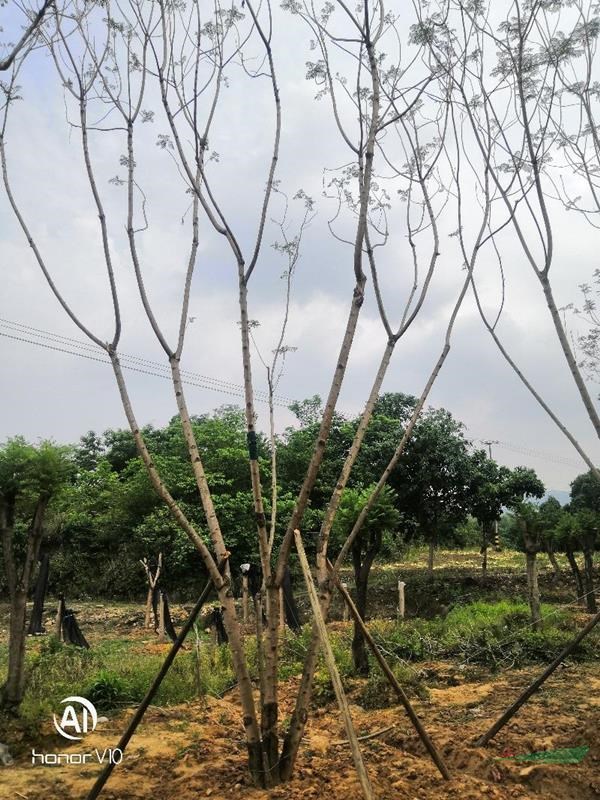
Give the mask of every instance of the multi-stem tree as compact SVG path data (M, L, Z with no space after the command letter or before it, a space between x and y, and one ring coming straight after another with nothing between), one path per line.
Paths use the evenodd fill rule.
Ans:
M154 488L200 553L223 608L242 709L251 773L257 785L269 787L291 776L307 715L318 645L314 631L291 724L280 753L278 722L278 647L279 591L296 531L301 525L322 462L365 299L368 273L371 278L385 346L363 413L320 530L317 564L324 612L329 607L333 585L327 573L327 544L341 497L357 457L395 347L420 312L440 256L437 218L448 199L439 165L448 155L445 139L449 118L446 77L421 58L426 46L413 39L403 46L397 22L377 1L364 0L356 12L341 2L321 10L288 2L287 8L311 28L320 58L309 66L309 74L328 98L339 137L352 159L327 186L327 194L338 204L331 232L349 251L353 283L344 330L313 451L278 552L274 553L266 517L259 463L252 367L249 291L261 263L280 154L282 107L273 42L278 18L269 4L203 8L201 3L129 0L124 4L92 4L76 0L61 14L55 13L45 39L66 95L68 122L80 141L83 170L98 218L99 239L112 303L114 326L109 338L93 330L66 298L36 240L13 185L7 160L9 124L24 61L17 57L7 84L0 135L0 155L7 198L49 285L66 314L108 356L137 450ZM181 369L201 227L221 241L237 282L249 465L258 547L266 595L265 657L258 712L229 576L218 569L227 556L227 535L217 515L187 403ZM122 302L114 252L118 223L106 211L105 191L98 182L95 158L103 140L122 148L121 170L111 181L126 193L125 231L128 256L147 321L169 364L177 409L209 535L209 545L169 492L137 420L119 357L122 327ZM172 342L159 321L147 283L147 257L141 243L149 223L146 176L140 165L150 157L146 130L159 119L162 126L153 153L164 153L175 166L183 193L191 196L189 249L183 271L183 290L177 334ZM233 72L271 108L271 156L253 203L258 216L248 245L248 228L226 209L214 141L227 101L225 89ZM430 390L450 351L450 338L471 277L470 265L451 308L441 351L393 455L358 516L336 559L335 570L343 563L406 446ZM385 259L379 255L401 225L407 242L407 292L395 328L380 275ZM425 237L430 251L422 270L418 244ZM403 220L394 215L394 196L405 202Z
M541 626L541 617L540 596L538 580L537 554L542 550L544 537L547 531L547 526L538 506L534 505L528 498L541 498L545 490L544 485L532 470L525 468L515 468L506 484L513 499L509 505L515 513L520 542L526 557L526 569L528 593L528 598L533 626L538 630Z

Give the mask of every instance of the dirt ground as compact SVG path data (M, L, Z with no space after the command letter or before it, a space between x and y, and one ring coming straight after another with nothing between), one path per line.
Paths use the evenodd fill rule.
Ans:
M449 784L441 778L422 747L401 706L369 712L356 705L350 706L359 735L391 729L361 744L377 799L437 800L443 798L514 800L594 800L600 797L600 664L569 665L558 671L485 750L470 745L538 671L532 670L507 672L494 681L431 689L429 701L416 701L417 710L453 774ZM219 800L238 798L245 800L320 798L359 800L361 793L352 765L338 711L334 704L317 710L310 720L293 781L268 792L252 788L246 771L242 724L235 691L223 698L162 709L151 707L101 796L107 800L190 800L207 796ZM14 766L0 768L0 799L5 800L83 800L99 771L99 766L31 766L30 747L23 740L18 746ZM46 752L75 752L114 747L132 709L103 722L85 741L85 746L65 747L49 724L38 747ZM501 756L583 745L591 746L586 758L579 765L535 765L502 760ZM292 679L282 686L283 716L289 715L297 679ZM431 673L443 672L447 664L428 664Z
M364 684L354 680L349 696L353 717L359 736L377 732L378 736L360 742L377 800L439 800L447 798L474 800L600 800L600 661L564 664L485 750L471 745L544 666L492 675L482 671L476 683L472 674L462 674L456 664L418 662L430 697L412 702L448 765L453 780L445 782L431 761L399 704L380 710L365 710L357 703ZM151 707L100 797L104 800L197 800L201 798L251 800L317 798L332 800L360 800L362 793L352 765L339 712L335 703L313 710L292 782L266 792L254 789L248 776L240 708L234 688L223 697L163 708ZM84 800L101 768L97 763L85 765L32 766L31 752L80 753L114 747L134 709L127 709L98 724L96 731L72 746L58 736L50 719L32 741L31 732L15 726L10 732L10 747L15 764L0 768L0 800ZM159 645L143 628L143 604L79 601L75 606L90 644L121 636L155 652L167 652L169 645ZM536 764L507 760L502 757L586 745L591 747L582 763L569 765ZM281 719L290 718L299 678L292 678L280 686ZM0 605L0 644L6 640L8 608ZM186 605L173 604L172 610L176 626L186 617Z

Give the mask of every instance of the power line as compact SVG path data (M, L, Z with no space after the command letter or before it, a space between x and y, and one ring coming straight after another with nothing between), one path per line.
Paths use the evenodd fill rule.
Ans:
M75 356L99 363L111 365L104 350L94 343L66 336L0 317L0 336L11 340L29 344L49 350ZM245 397L244 386L185 369L181 371L183 384L241 398ZM524 446L502 441L474 437L476 441L486 444L491 451L491 445L496 445L509 451L563 465L581 467L581 462L574 459ZM160 362L135 355L119 353L120 364L127 370L155 377L171 380L170 369ZM273 400L274 405L285 408L297 401L282 395L274 395ZM258 389L254 393L258 402L268 404L268 392Z
M479 438L477 440L488 446L493 444L507 450L531 457L537 458L568 466L581 466L581 461L545 451L521 445L495 440L486 440Z
M31 344L35 346L84 358L100 363L110 364L104 350L93 343L67 337L53 332L5 319L0 318L0 336L17 341ZM241 397L246 396L242 385L183 369L181 372L184 383L201 388ZM169 368L157 361L137 356L119 352L119 358L123 367L131 371L171 380ZM273 399L274 405L287 408L294 400L281 395L275 395ZM264 390L257 389L254 395L259 402L268 403L268 393Z

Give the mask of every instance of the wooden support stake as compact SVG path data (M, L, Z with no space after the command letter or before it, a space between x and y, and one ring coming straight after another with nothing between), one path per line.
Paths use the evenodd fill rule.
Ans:
M348 704L337 667L319 601L302 541L300 531L296 529L294 533L296 547L307 587L310 602L315 621L320 637L322 650L327 664L344 723L351 750L354 765L357 772L365 800L374 800L374 795L368 774L365 767L350 713Z
M347 622L349 618L348 606L344 601L342 610L343 622ZM348 584L346 583L342 583L343 588L347 593L348 589Z
M377 737L386 733L394 729L396 725L391 725L384 728L374 732L364 735L358 737L358 741L363 741L371 739ZM348 746L348 740L343 740L341 741L332 742L331 746Z
M600 611L589 620L589 621L577 636L562 651L557 657L536 680L533 681L527 688L517 699L491 727L488 731L475 742L475 746L480 747L485 746L514 715L537 690L556 669L561 663L590 632L600 621Z
M242 606L243 622L244 624L248 623L249 619L249 597L248 576L243 574L242 581Z
M404 619L405 615L405 589L406 583L399 579L398 580L398 619Z
M350 596L333 572L333 568L328 559L327 565L336 585L347 605L354 620L362 632L367 643L389 682L396 692L420 738L444 779L450 780L450 775L444 761L429 737L400 684L373 639Z

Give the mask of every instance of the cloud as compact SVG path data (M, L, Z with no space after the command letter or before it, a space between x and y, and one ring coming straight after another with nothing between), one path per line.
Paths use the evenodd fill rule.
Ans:
M314 101L315 87L302 79L309 52L295 20L278 39L279 75L283 105L282 149L278 172L282 190L292 196L300 186L317 199L318 216L306 231L294 284L286 343L299 349L288 356L278 393L296 399L327 393L341 343L353 289L352 246L335 240L327 227L336 210L335 202L322 196L325 170L350 162L352 155L340 138L327 99ZM86 324L105 340L112 335L113 317L99 232L99 221L83 168L77 130L66 123L62 88L51 74L49 61L37 52L23 75L25 100L12 110L6 143L14 192L58 286ZM504 463L532 463L550 488L563 489L581 469L571 449L505 364L485 331L469 294L457 320L450 355L429 402L446 407L467 425L469 436L495 439L547 454L537 457L498 446L494 454ZM5 386L0 438L20 433L74 442L85 430L124 426L125 421L109 366L0 336ZM148 230L137 235L145 286L164 334L173 342L178 329L180 300L190 244L190 197L169 153L156 147L156 137L168 129L155 95L148 95L148 106L156 109L156 121L143 127L135 146L139 180L147 199ZM253 251L263 191L272 153L273 109L268 80L248 81L239 69L224 96L209 143L221 156L209 168L211 187L248 259ZM192 412L203 413L225 402L239 402L242 379L236 265L225 238L201 215L198 262L191 295L184 368L229 382L232 394L194 386L187 387ZM598 443L568 374L537 282L513 233L508 228L501 240L507 304L498 331L523 368L594 456L599 456ZM464 276L453 217L440 219L440 258L432 285L417 319L399 344L383 389L419 394L441 350L448 320ZM105 206L124 323L122 351L165 364L163 353L145 317L135 281L126 233L126 189L107 183L116 174L123 175L124 131L91 135L94 169ZM82 335L56 304L3 194L0 198L1 317L81 339ZM281 234L270 218L281 219L282 197L276 197L269 215L261 258L249 289L250 315L261 322L255 336L263 356L270 356L281 326L285 260L270 246ZM588 280L597 263L595 235L582 218L552 205L556 252L553 276L560 305L577 299L578 284ZM370 278L340 403L343 412L356 415L364 404L387 338L378 314ZM406 235L405 208L392 190L389 244L378 252L381 282L392 327L397 325L413 281L412 252ZM130 371L127 376L140 423L164 424L176 411L172 390L167 379ZM490 248L481 252L476 274L486 309L495 310L501 297L500 271ZM431 232L426 230L419 239L421 282L432 250ZM464 202L470 234L477 227L478 208L474 195ZM290 203L288 235L295 235L302 213L301 204ZM265 370L254 352L253 367L257 388L265 388ZM348 214L333 225L338 235L353 229ZM278 408L278 429L294 421L290 412ZM141 194L136 195L136 225L142 227ZM259 424L266 428L266 409L259 404Z

